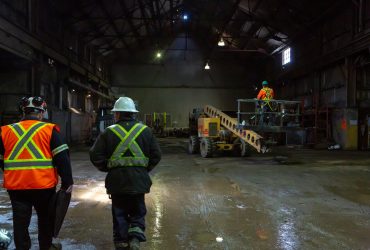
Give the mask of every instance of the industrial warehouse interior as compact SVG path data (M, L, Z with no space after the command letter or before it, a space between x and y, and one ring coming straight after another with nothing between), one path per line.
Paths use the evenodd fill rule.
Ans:
M58 149L69 154L74 185L66 214L59 233L52 241L64 249L83 250L135 249L131 233L139 229L128 222L130 242L115 239L117 233L111 194L106 190L109 174L118 169L101 170L91 157L100 140L107 142L104 152L115 143L103 136L108 133L117 134L116 140L122 140L115 150L128 144L126 148L135 157L138 150L150 161L136 136L128 143L130 130L115 131L118 114L133 114L140 127L153 134L152 142L158 141L162 157L154 169L131 165L117 167L148 172L152 183L150 192L145 192L146 213L145 218L145 240L140 240L140 249L155 250L190 249L223 249L228 250L251 249L370 249L370 0L130 0L0 0L0 120L1 130L0 159L2 163L0 197L0 249L19 249L14 217L16 203L11 199L10 176L16 172L41 173L36 166L25 171L26 154L34 160L48 148L53 170L61 168L53 157L60 153L50 146L56 129L65 146ZM34 102L42 99L42 122L55 124L49 144L41 148L22 124L27 107L39 107ZM29 230L32 250L39 249L38 212L33 209ZM134 104L131 111L117 109L120 100L132 100ZM18 141L15 147L11 142L9 132ZM114 157L105 155L105 167ZM10 164L18 159L18 163L12 168ZM62 189L60 179L56 190Z

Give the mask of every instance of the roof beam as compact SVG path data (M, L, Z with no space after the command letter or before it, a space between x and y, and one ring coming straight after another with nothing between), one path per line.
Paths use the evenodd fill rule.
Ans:
M173 15L174 11L174 7L173 0L169 0L170 6L170 17L171 21L170 19L171 32L174 33L174 24L173 26L174 21L174 17Z
M120 36L127 38L133 38L131 37L139 38L146 37L150 37L150 35L142 35L138 34L130 35L127 34L131 33L131 29L130 31L125 31L127 32L120 33ZM97 39L101 38L102 36L96 35L92 35L91 33L87 33L86 32L85 37L90 39L86 41L89 42L90 42ZM104 35L103 37L117 37L117 35ZM143 26L145 24L141 23L138 27L137 25L136 28L139 28Z
M241 47L243 50L247 46L250 41L255 33L260 29L262 25L255 22L254 22L250 28L247 33L248 38L244 42ZM250 3L250 1L248 1L248 5L247 8L248 8L247 12L248 12L247 14L253 13L254 14L259 8L263 1L264 0L260 0L252 7L254 8L251 8ZM245 12L245 9L244 11L242 7L241 10Z
M342 5L347 3L347 1L345 0L338 0L328 8L325 10L308 24L307 25L308 29L310 29L315 26L315 25L328 19L332 16L332 15L337 13L337 10L341 9L343 7ZM283 49L293 42L300 38L301 35L305 34L305 31L300 30L295 33L289 36L289 42L284 43L283 45L274 50L271 54L272 55L278 53Z
M305 17L305 13L302 10L298 9L290 3L287 1L282 1L281 4L281 6L285 7L288 9L294 10L292 14L289 10L289 14L285 16L291 20L292 21L289 23L297 24L295 25L299 27L297 28L303 28L305 29L312 34L314 34L313 33L310 26L309 26L300 18L297 17ZM269 18L272 20L277 19L273 18ZM297 13L294 13L295 12Z
M134 24L132 20L132 13L129 11L125 0L119 0L119 3L123 12L125 17L126 17L125 19L128 23L132 32L135 36L140 37L140 36L137 29ZM141 46L142 43L142 41L141 39L137 39L137 40Z
M151 31L149 22L147 16L146 10L144 5L142 1L143 0L138 0L138 2L141 14L142 17L146 28L147 34L151 34L152 33Z
M158 22L159 28L161 31L162 27L162 21L159 17L161 16L161 9L159 5L159 0L155 0L156 11L156 15L158 18Z
M182 20L182 18L171 18L171 14L169 14L169 12L162 13L161 16L157 17L133 17L131 13L131 11L129 11L129 15L131 15L131 20L147 20L151 21L156 20L164 20L168 21L177 20ZM68 23L68 25L73 25L79 22L89 21L90 20L94 20L98 21L101 20L103 21L107 19L106 17L90 17L92 18L84 19L80 19L75 22ZM192 16L191 21L209 21L213 22L218 21L222 21L226 19L218 18L201 18L193 17ZM110 18L114 21L121 20L127 20L122 17L116 17L114 18ZM230 21L242 21L246 19L244 18L245 19L240 18L231 18ZM181 7L181 5L176 5L178 6L173 6L174 13L175 11L176 13L175 9Z
M158 17L157 14L154 9L153 3L154 2L150 0L148 1L147 2L148 7L149 5L149 10L151 14L152 17L154 18L152 22L153 22L153 26L155 29L157 34L161 33L160 32L160 23L158 19L159 19L159 15Z
M253 37L256 33L261 27L261 24L256 22L254 22L247 32L246 34L246 38L247 38L243 43L241 46L241 49L245 49Z
M82 36L89 36L94 33L97 34L101 34L96 31L97 28L99 30L101 30L104 26L109 25L109 22L107 21L105 22L103 22L98 25L95 24L96 29L95 29L86 31L83 31L79 33L81 37Z
M77 8L78 8L84 18L87 19L89 24L96 33L97 34L101 36L104 36L105 34L101 32L101 31L97 26L96 24L90 21L88 14L86 14L83 8L80 3L80 1L76 1L75 3ZM106 43L109 45L112 49L113 48L112 44L112 40Z
M99 0L98 2L102 9L109 22L111 26L114 30L117 36L127 49L130 51L130 48L126 41L125 42L124 37L121 36L117 26L113 20L112 20L111 16L105 6L102 0Z
M217 36L216 41L213 41L214 44L213 45L211 50L210 51L210 57L212 53L218 45L217 44L220 39L221 38L223 33L226 29L228 25L231 21L233 16L234 16L236 12L239 8L239 3L240 5L241 0L236 0L233 5L230 13L227 17L226 20L222 26L220 30L218 35Z

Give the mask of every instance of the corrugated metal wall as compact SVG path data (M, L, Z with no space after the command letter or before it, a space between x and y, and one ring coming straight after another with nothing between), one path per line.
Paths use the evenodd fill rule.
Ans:
M277 89L279 99L301 100L306 108L316 107L322 110L329 110L330 114L329 122L333 140L349 150L357 148L358 114L366 113L370 106L370 48L368 43L364 43L363 39L368 39L370 35L370 1L362 1L364 5L361 14L359 5L349 3L349 7L338 12L318 25L315 30L308 32L297 41L291 45L292 63L285 66L277 65L278 84ZM342 129L342 123L348 125ZM275 61L280 62L278 56Z

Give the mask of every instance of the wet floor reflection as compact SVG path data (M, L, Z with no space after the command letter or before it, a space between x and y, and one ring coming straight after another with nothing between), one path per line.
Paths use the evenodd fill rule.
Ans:
M146 194L146 204L148 213L146 217L147 221L146 225L148 228L146 231L147 240L151 241L150 242L150 249L156 250L162 249L163 237L164 239L163 230L163 225L164 213L165 207L164 209L165 204L164 199L165 201L168 194L167 186L163 184L161 179L156 176L152 176L152 180L156 184L152 186L150 194Z
M279 217L284 221L278 224L278 243L281 249L287 250L291 250L298 249L298 241L296 229L295 224L295 220L293 212L295 212L290 208L284 207L280 207L278 211Z
M163 216L163 210L162 205L160 199L160 195L156 194L153 198L154 204L154 215L155 213L154 221L153 238L157 240L157 241L160 240L161 236L161 232L162 226L161 220Z
M266 157L251 157L247 159L224 157L205 159L198 156L190 156L181 151L171 139L170 153L164 155L161 163L152 175L153 184L150 194L146 195L147 213L146 233L147 242L142 244L142 250L193 249L217 250L226 249L282 249L286 250L305 249L368 249L370 245L368 234L370 228L369 177L370 169L368 165L354 166L338 166L348 162L336 162L338 156L333 156L333 161L321 162L316 166L302 164L298 167L293 165L283 166L271 161ZM75 250L114 249L112 237L112 221L110 201L104 186L105 173L98 172L91 165L85 152L77 153L72 151L75 184L69 210L58 240L63 243L63 250ZM6 190L0 188L0 228L12 229L12 217L10 201ZM31 250L37 249L37 222L34 214L31 223L30 230L33 246ZM295 157L311 161L316 153L312 153L308 156L304 153Z
M88 183L88 185L76 185L74 194L73 199L74 200L81 200L89 202L91 202L110 203L110 201L109 197L106 192L104 181L96 181Z

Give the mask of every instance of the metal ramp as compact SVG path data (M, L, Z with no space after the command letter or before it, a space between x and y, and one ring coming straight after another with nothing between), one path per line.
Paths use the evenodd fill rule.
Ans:
M255 132L251 130L244 129L239 126L237 119L233 118L232 118L216 108L212 106L208 105L207 104L204 108L204 112L207 116L212 117L216 117L220 118L220 124L227 129L233 133L242 140L244 141L257 150L257 152L262 153L268 152L268 150L267 146L263 144L263 137Z

